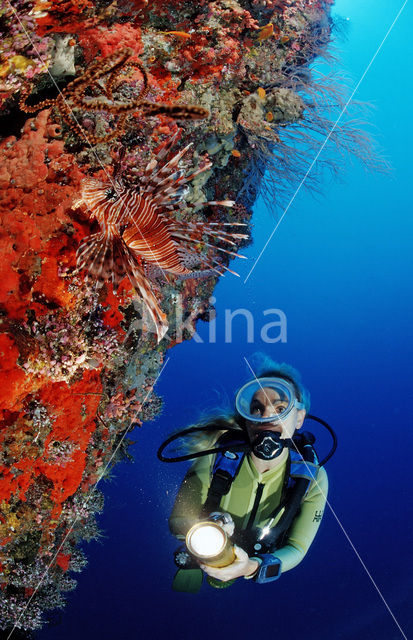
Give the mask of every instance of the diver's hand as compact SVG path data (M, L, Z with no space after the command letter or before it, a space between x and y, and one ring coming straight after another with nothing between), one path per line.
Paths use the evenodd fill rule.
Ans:
M235 525L232 518L230 514L226 512L213 512L209 515L208 519L218 524L226 533L230 538L234 533L235 529Z
M227 567L219 568L209 566L204 564L200 564L201 569L209 576L219 580L225 582L241 577L252 575L255 572L259 565L258 561L249 558L248 554L241 548L235 545L234 548L236 557L233 563Z

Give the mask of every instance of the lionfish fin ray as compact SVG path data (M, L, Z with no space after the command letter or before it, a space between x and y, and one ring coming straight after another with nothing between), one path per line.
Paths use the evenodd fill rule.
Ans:
M193 143L187 145L179 151L170 159L165 161L168 157L170 151L176 139L177 134L174 134L161 148L153 159L147 164L141 183L142 185L140 195L144 197L151 197L155 206L160 208L171 203L172 199L179 203L185 192L185 185L196 176L210 168L211 164L209 160L203 167L185 176L185 171L179 167L179 162L187 152Z
M165 314L161 311L158 302L146 277L139 265L136 256L128 247L120 236L108 237L102 232L91 235L84 239L77 250L77 272L85 268L88 272L88 278L94 277L100 286L106 281L112 280L115 292L119 283L127 276L132 285L143 300L155 325L158 342L163 338L168 328Z
M93 276L97 283L97 287L102 286L105 281L111 280L115 288L125 276L126 272L123 263L122 254L117 245L123 241L118 237L111 237L102 232L98 232L87 237L81 242L77 251L77 272L83 269L87 270L89 279Z
M163 313L155 296L152 290L152 287L146 276L141 268L136 262L131 254L129 262L128 276L132 285L139 294L146 306L150 316L154 323L157 336L157 341L160 342L167 332L169 327L165 313Z

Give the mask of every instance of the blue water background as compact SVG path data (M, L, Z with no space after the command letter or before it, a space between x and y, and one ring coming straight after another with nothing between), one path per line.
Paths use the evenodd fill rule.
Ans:
M242 282L276 223L260 201L254 213L254 244L246 250L248 265L239 260L234 263L242 278L228 276L216 287L217 343L207 343L208 325L199 322L199 332L205 343L188 342L173 349L156 389L166 400L162 417L133 433L135 464L118 464L113 481L100 486L106 494L106 508L99 521L108 538L85 546L89 562L61 617L61 623L37 634L42 640L137 638L208 639L212 637L368 640L403 638L377 588L408 637L413 627L412 601L411 502L412 411L412 280L411 147L411 7L407 6L358 90L356 97L376 105L370 121L393 166L393 175L367 174L358 162L345 161L342 184L325 178L322 196L316 200L301 190L247 283ZM298 368L311 391L313 412L331 422L339 435L339 450L327 468L330 481L330 506L314 543L304 562L272 585L257 585L241 580L225 592L205 587L199 595L172 593L174 539L168 533L167 520L185 466L159 464L154 452L167 433L197 420L201 409L211 407L250 377L243 358L260 349ZM349 75L354 88L402 4L391 0L338 0L333 12L349 19L348 41L340 43L342 70ZM287 315L287 342L266 346L260 338L264 309L279 308ZM244 319L235 320L232 344L224 343L224 309L250 308L255 318L255 343L247 344ZM319 435L320 446L329 444Z

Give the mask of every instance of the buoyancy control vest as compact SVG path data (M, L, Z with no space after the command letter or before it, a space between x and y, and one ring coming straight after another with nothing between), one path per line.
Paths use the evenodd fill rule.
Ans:
M253 526L255 514L251 514L247 528L235 534L235 542L241 546L249 553L270 553L281 546L294 520L301 508L301 504L307 493L313 480L316 480L319 468L318 458L313 446L315 438L310 432L305 431L293 437L295 447L290 449L280 503L275 506L266 526L262 528ZM206 500L203 506L202 513L207 517L211 512L218 511L222 498L228 494L245 458L246 453L238 453L233 450L240 441L235 439L233 434L226 433L216 442L219 447L228 446L228 450L217 452L212 471L212 477ZM283 510L282 515L273 527L272 524Z

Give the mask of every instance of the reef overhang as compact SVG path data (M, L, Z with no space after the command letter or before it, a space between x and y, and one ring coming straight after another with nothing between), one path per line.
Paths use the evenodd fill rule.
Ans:
M139 194L147 167L171 137L177 135L176 151L190 144L185 162L199 172L181 191L173 214L180 224L227 225L233 232L237 225L250 223L254 201L262 188L266 167L278 154L283 172L288 172L283 135L287 128L303 125L308 108L302 92L309 89L309 64L326 50L331 34L328 0L224 0L210 1L84 0L0 1L1 58L0 65L0 236L2 251L0 290L1 419L0 424L0 624L3 628L40 629L44 611L63 605L62 593L75 587L70 571L79 571L86 564L77 542L99 536L95 515L102 507L102 498L95 485L127 451L128 432L157 415L162 402L152 390L168 349L191 336L198 319L208 320L213 311L209 302L219 276L214 269L201 269L191 277L166 276L147 262L144 272L169 326L166 335L159 341L146 306L130 278L123 278L116 289L109 277L97 288L78 267L77 250L86 237L100 231L98 218L76 204L86 180L121 180L124 187ZM230 266L230 254L224 252L219 261L223 268ZM236 239L232 250L237 253L248 240ZM202 204L210 202L235 201L232 207Z

